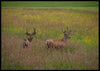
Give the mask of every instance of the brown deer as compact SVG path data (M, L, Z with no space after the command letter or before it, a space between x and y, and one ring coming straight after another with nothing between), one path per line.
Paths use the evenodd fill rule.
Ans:
M49 49L50 48L64 48L66 43L66 40L70 38L70 35L69 37L71 30L68 31L68 26L67 28L67 33L66 35L66 31L62 31L64 34L64 38L60 40L51 39L47 39L46 42L46 43Z
M37 34L36 33L36 29L34 28L33 27L34 31L33 33L28 33L27 29L26 31L26 35L30 36L27 38L29 39L24 39L23 44L23 48L28 47L30 46L33 38L33 35Z

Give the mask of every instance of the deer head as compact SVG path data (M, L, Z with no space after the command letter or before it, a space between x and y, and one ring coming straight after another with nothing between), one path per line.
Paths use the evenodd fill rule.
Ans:
M27 29L26 31L26 35L30 36L28 38L28 39L31 43L32 39L33 39L33 35L37 34L36 33L36 30L37 29L33 28L34 32L32 33L28 33Z
M68 25L67 28L67 34L65 29L65 31L61 31L64 33L64 37L63 39L65 42L68 37L68 39L72 38L69 36L71 31L72 30L68 30Z

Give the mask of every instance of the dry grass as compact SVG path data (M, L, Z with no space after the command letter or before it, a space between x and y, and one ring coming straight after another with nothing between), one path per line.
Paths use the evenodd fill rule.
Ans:
M2 33L1 38L2 42L1 46L1 69L20 69L18 70L25 69L48 69L48 70L53 69L62 69L71 70L76 69L74 70L89 69L98 69L98 61L99 63L98 54L98 13L81 12L77 11L67 10L36 10L18 9L6 9L2 8L2 12L1 23L2 27L1 28L2 30L1 35ZM59 49L47 49L47 47L45 43L45 40L48 38L60 39L64 36L63 35L61 32L61 28L66 28L67 24L72 31L71 39L67 41L65 50L63 51ZM31 47L29 48L22 48L23 38L27 38L27 36L25 36L25 29L28 28L30 33L31 32L33 31L32 29L33 25L37 28L37 32L36 36L34 36Z

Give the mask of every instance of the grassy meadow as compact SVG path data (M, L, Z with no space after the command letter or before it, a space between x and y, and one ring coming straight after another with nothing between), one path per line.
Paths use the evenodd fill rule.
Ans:
M99 15L97 9L96 11L86 10L81 10L61 9L40 9L14 8L3 8L6 6L2 5L1 12L1 69L4 70L42 70L67 70L89 70L93 69L94 70L98 70L99 68L99 33L98 35L99 29ZM68 28L72 30L71 35L71 39L68 39L66 43L66 46L63 52L60 49L58 50L52 48L52 49L47 50L46 39L50 38L55 39L61 39L63 38L63 34L61 30L62 29L66 30L67 28L68 25ZM36 29L37 34L35 35L34 36L31 47L29 48L23 48L23 40L24 38L28 38L29 37L25 35L27 28L30 33L33 32L33 27L37 28ZM95 7L95 5L93 4L94 6L92 7Z
M97 1L2 1L1 4L2 7L5 8L20 8L35 9L56 9L54 8L59 9L66 9L81 10L88 10L95 11L99 11L99 2Z

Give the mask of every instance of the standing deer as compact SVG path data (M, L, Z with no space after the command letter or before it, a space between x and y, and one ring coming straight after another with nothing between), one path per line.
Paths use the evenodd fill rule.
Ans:
M37 34L36 33L35 27L34 29L33 27L34 31L33 33L28 33L27 29L26 31L26 35L30 36L27 38L29 39L24 39L23 46L23 48L28 47L30 46L33 38L33 35Z
M46 42L46 43L49 49L50 48L64 48L65 46L66 40L71 37L69 36L71 31L72 30L68 31L68 26L67 28L67 35L65 30L64 32L62 31L64 34L64 38L60 40L51 39L47 39Z

